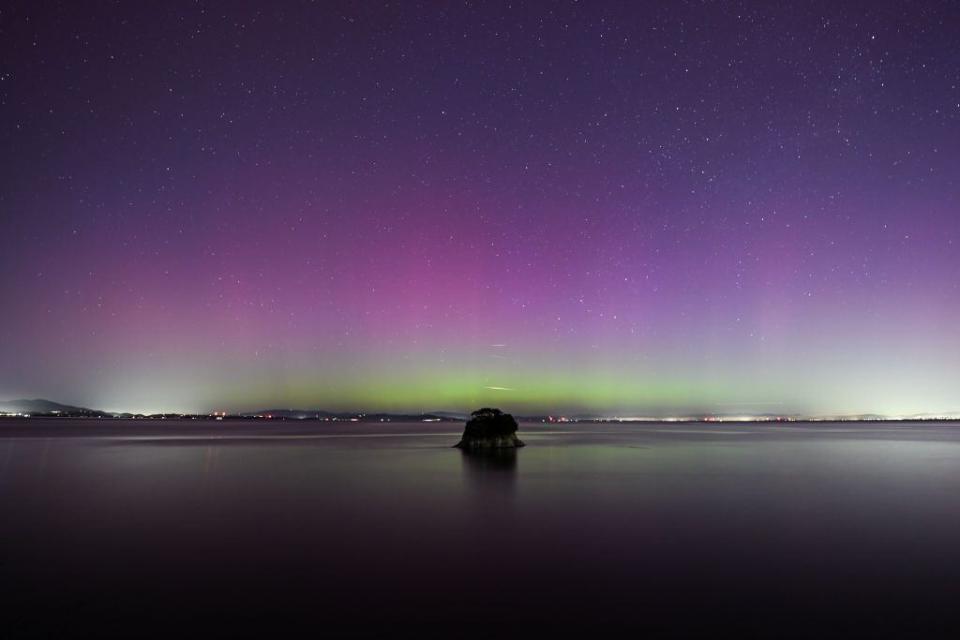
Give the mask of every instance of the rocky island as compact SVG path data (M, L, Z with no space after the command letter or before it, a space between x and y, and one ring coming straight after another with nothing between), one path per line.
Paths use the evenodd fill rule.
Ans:
M455 447L468 451L495 449L510 449L524 446L523 442L517 437L518 424L512 415L504 413L499 409L493 408L482 408L471 413L471 419L467 421L461 441Z

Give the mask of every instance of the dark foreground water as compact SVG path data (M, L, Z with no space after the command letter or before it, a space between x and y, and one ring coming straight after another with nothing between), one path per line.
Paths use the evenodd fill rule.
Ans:
M529 446L512 456L468 457L450 448L461 431L457 424L196 423L32 420L0 424L0 636L191 637L333 635L513 637L535 633L686 635L732 631L743 637L953 636L960 628L960 425L929 425L525 425L521 431Z

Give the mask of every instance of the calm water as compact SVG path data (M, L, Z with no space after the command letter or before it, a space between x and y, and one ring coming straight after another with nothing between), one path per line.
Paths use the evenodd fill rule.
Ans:
M561 631L600 634L626 630L676 636L734 629L743 637L834 636L889 634L951 635L960 625L960 425L523 425L521 434L529 446L508 457L468 457L451 448L462 428L456 424L180 423L176 422L37 421L0 423L0 637L89 635L127 637L168 633L210 637L303 630L312 634L457 636Z

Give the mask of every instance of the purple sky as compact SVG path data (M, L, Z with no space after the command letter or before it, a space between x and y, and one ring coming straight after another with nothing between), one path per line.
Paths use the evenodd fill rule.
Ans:
M208 410L289 406L364 409L467 409L491 402L510 410L560 410L599 413L716 412L904 413L960 411L960 12L954 2L844 2L467 4L252 2L87 3L7 2L0 11L0 137L5 159L0 185L0 397L40 396L116 410Z

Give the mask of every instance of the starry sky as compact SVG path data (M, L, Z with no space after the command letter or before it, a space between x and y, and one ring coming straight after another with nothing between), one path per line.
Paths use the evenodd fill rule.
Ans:
M715 413L907 413L960 411L960 10L955 2L813 2L490 3L336 2L4 2L0 18L0 397L41 397L112 410L149 411L315 407L350 410L464 410L490 403L508 410L617 415Z

